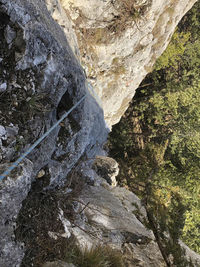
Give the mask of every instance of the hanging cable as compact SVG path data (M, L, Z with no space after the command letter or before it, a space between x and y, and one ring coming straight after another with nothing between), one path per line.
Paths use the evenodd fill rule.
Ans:
M0 181L4 179L7 175L9 175L12 170L15 169L18 165L27 155L31 153L38 144L42 142L42 140L48 136L65 118L83 101L86 97L86 95L85 95L68 111L64 114L62 116L50 129L35 142L29 149L25 152L13 163L12 164L9 168L0 175Z

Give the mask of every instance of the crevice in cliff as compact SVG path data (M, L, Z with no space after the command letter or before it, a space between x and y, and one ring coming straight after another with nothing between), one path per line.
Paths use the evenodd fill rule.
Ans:
M62 97L58 105L57 110L57 119L59 119L64 113L68 111L72 108L74 104L73 103L73 98L69 93L67 90ZM74 118L72 114L69 114L69 116L67 118L70 124L70 126L74 134L80 130L80 126L76 119ZM73 92L73 89L72 90Z

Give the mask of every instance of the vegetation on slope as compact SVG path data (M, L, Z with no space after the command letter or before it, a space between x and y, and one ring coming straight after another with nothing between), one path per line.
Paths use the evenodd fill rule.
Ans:
M200 2L198 1L178 26L167 49L158 60L152 73L148 75L138 89L130 107L118 125L114 126L109 141L111 155L121 163L121 172L119 177L121 185L126 185L141 197L148 212L148 218L150 222L150 226L156 234L160 248L168 266L187 266L181 255L183 254L177 240L182 239L189 247L200 253L200 247L200 35Z
M70 246L66 255L66 261L74 263L76 266L81 267L123 267L125 266L123 262L123 256L121 252L106 245L102 246L101 245L95 246L89 249L88 248L82 249L77 246L73 244L72 244L71 248Z

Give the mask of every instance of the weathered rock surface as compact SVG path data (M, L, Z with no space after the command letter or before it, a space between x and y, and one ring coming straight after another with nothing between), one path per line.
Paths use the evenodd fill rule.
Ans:
M0 181L0 266L4 267L13 266L19 266L24 255L24 248L23 244L15 241L15 236L14 231L16 227L16 219L20 209L22 205L22 202L26 197L31 187L32 178L33 164L29 160L25 160L23 164L13 172L13 174L6 179L2 184ZM0 169L1 173L3 169L8 168L8 164L3 164Z
M118 163L113 159L109 157L101 156L97 156L94 162L93 167L96 172L101 178L105 179L108 183L109 184L114 187L117 185L116 176L118 175L119 171Z
M185 254L188 260L192 259L192 263L193 263L195 267L198 266L196 267L200 266L200 255L196 253L192 250L186 245L181 241L179 241L180 244L185 251Z
M105 188L102 186L91 186L83 190L79 198L79 205L77 209L77 213L84 209L82 216L78 216L75 222L76 227L69 227L71 233L75 235L80 245L84 247L91 247L95 244L108 244L115 248L120 249L123 253L126 259L127 266L142 266L146 267L153 266L166 266L152 232L145 227L143 223L146 219L146 213L139 200L133 193L123 188L116 187L114 188L108 186Z
M62 29L51 17L43 0L0 0L0 86L1 90L0 103L0 161L1 173L9 167L7 163L14 162L26 149L49 129L65 111L69 110L82 96L86 95L84 102L72 112L64 122L58 127L29 155L29 159L4 180L0 182L0 266L5 267L19 266L24 254L24 250L20 243L15 242L14 231L15 220L22 205L22 202L26 197L35 178L41 175L41 171L45 168L47 181L46 186L60 186L65 183L67 175L83 154L92 157L101 151L101 144L106 140L107 132L103 116L103 112L88 90L84 73L69 45Z
M61 27L67 38L67 40L70 45L70 46L77 58L80 58L80 54L79 50L77 37L73 28L73 24L70 18L62 7L61 3L59 1L55 0L45 0L47 8L50 14L53 18Z
M124 188L107 186L103 183L99 186L87 186L75 200L76 206L76 216L71 224L62 214L62 220L65 225L65 231L76 237L80 247L85 247L89 248L99 244L105 244L109 245L113 248L120 250L123 254L125 262L125 266L132 267L150 267L166 267L167 265L162 256L155 238L153 232L147 228L148 221L145 208L143 207L139 198L135 194ZM200 255L189 249L184 243L180 241L182 248L184 248L186 257L189 261L192 260L193 266L196 267L200 266Z
M42 267L76 267L71 263L67 263L60 261L57 261L53 262L49 262L45 263Z
M127 108L129 103L134 95L135 91L145 76L152 68L156 60L166 48L174 31L176 26L182 17L192 6L197 0L183 0L179 1L169 0L158 0L136 1L125 0L121 1L117 0L112 1L108 0L61 0L62 5L73 22L79 43L82 64L84 65L89 80L94 87L102 101L106 121L110 127L119 121Z

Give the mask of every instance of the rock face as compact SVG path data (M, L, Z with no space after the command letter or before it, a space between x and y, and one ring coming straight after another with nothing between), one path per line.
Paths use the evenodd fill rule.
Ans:
M108 184L107 185L103 182L97 186L94 182L93 186L87 185L81 192L74 201L74 203L76 214L72 221L70 221L66 218L64 213L62 213L62 222L66 225L65 230L67 235L69 234L75 236L78 242L80 247L85 247L90 248L99 244L105 244L121 251L124 257L125 266L132 267L151 267L164 267L168 266L163 258L153 233L153 232L147 228L148 222L146 211L138 197L134 194L125 188L113 187ZM189 249L184 243L180 242L181 246L184 248L186 257L189 261L192 260L193 266L196 267L200 266L200 255L197 254ZM174 266L173 264L169 266Z
M1 16L6 18L1 23L1 85L5 85L0 102L1 110L1 138L2 162L13 160L27 147L47 130L61 115L75 104L83 95L87 96L83 103L54 131L50 135L42 145L32 153L29 158L34 162L34 171L37 173L45 164L50 164L51 182L53 182L56 176L56 183L63 178L59 177L61 172L63 177L70 171L68 171L83 154L87 148L95 146L97 138L100 145L106 138L107 132L103 118L103 113L88 90L84 74L71 49L62 30L53 20L47 10L43 1L1 1ZM65 158L69 159L66 165ZM8 134L13 136L7 138Z
M55 262L48 262L41 267L75 267L73 264L69 263L69 264L64 262L59 261Z
M121 249L127 257L127 266L165 266L152 232L144 226L146 218L145 211L137 197L125 189L109 186L116 185L114 177L117 173L118 167L115 161L107 157L102 147L107 137L108 129L104 120L103 109L109 127L118 121L125 110L136 88L166 46L179 19L193 4L195 0L138 2L133 5L128 1L81 1L83 0L62 1L62 7L58 0L0 0L0 169L1 173L53 125L58 119L84 96L84 101L37 147L29 155L11 174L0 182L0 266L5 267L32 266L33 258L38 256L42 249L41 245L55 243L61 240L63 246L72 234L76 237L80 244L86 244L91 246L99 241ZM54 257L46 260L46 253L42 263L68 266ZM90 84L86 81L85 71L87 74ZM29 264L25 264L24 258L28 259ZM84 65L85 73L82 68L80 64ZM32 252L29 246L32 241ZM58 246L59 253L63 249ZM76 194L76 200L71 192ZM190 252L193 258L198 258Z
M71 169L84 154L91 158L96 154L101 152L101 145L106 139L108 130L106 129L102 110L89 92L83 71L72 51L61 28L51 17L43 0L0 0L0 86L1 90L0 103L0 143L1 173L8 168L8 163L18 158L20 154L49 129L65 111L69 110L82 96L86 95L84 102L73 111L67 119L48 136L29 156L29 160L21 165L7 178L0 182L0 215L1 219L0 231L1 235L0 242L0 267L18 266L23 256L23 248L14 239L14 221L31 187L31 183L44 167L49 180L46 185L52 187L62 185Z
M104 186L91 186L82 191L80 198L82 204L78 207L81 211L84 207L83 203L88 204L84 211L84 216L77 219L77 227L72 229L72 233L76 236L81 246L86 245L90 247L96 243L102 242L104 244L109 244L114 248L121 249L125 255L128 266L146 266L144 267L153 266L166 266L155 240L153 233L144 226L143 224L146 219L146 215L145 210L142 206L139 199L131 192L123 188L117 187L113 188L108 185L105 189Z
M27 159L17 170L14 174L7 179L7 180L0 184L0 266L19 266L24 255L24 248L23 244L19 242L16 244L15 239L14 231L16 227L16 219L23 200L25 199L31 187L32 178L33 164ZM9 166L5 164L1 166L1 171Z
M107 181L107 183L114 187L117 185L116 178L117 174L118 176L119 170L118 163L113 159L109 157L101 156L97 156L94 162L93 167L96 171L96 172L99 176Z
M117 123L127 108L137 88L145 76L152 68L156 60L166 48L174 31L176 26L182 17L192 6L197 0L183 0L179 1L169 0L148 0L144 1L116 0L112 1L108 0L61 0L62 5L73 22L78 39L81 56L81 61L87 74L89 80L94 87L102 101L106 123L110 126Z

